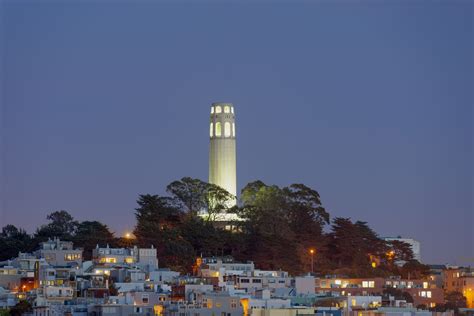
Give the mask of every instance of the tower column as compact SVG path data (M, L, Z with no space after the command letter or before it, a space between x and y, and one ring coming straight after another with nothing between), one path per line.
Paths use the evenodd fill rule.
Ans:
M237 192L236 175L236 148L235 125L235 115L234 106L230 103L214 103L211 105L210 124L209 130L210 136L209 163L209 183L217 185L223 188L236 197ZM230 207L236 204L235 199Z

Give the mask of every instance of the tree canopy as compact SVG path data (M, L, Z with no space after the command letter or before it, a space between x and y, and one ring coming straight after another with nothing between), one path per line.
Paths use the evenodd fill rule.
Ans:
M156 247L160 265L184 272L191 272L193 263L197 256L216 256L229 255L243 261L251 260L261 269L285 270L295 274L311 271L311 263L314 259L314 272L322 274L343 274L349 276L375 276L398 275L417 279L427 275L428 267L413 259L413 252L408 244L398 241L385 241L364 222L339 217L331 218L323 203L318 191L303 184L292 184L286 187L266 184L259 180L249 183L242 189L238 206L230 207L236 198L220 187L197 179L186 177L169 184L166 189L168 195L144 194L138 196L135 212L136 224L133 232L134 238L117 238L106 225L97 221L78 222L66 210L56 211L47 216L48 223L39 227L32 236L13 225L6 225L0 234L0 261L17 256L19 251L32 251L41 241L55 237L73 241L77 247L84 247L84 259L90 259L92 250L96 245L127 246ZM241 219L224 225L218 221L220 214L235 213ZM224 229L227 224L232 224L233 230ZM400 268L399 262L406 263Z

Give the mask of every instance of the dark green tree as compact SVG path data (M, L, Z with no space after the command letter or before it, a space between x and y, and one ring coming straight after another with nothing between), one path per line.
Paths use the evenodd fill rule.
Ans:
M38 228L34 236L35 240L35 246L37 246L39 242L47 240L48 238L52 238L56 237L62 240L72 240L77 228L78 222L74 220L73 216L64 210L60 211L56 211L51 213L47 216L47 220L49 220L49 223Z
M98 244L103 246L107 244L113 246L115 242L115 239L113 234L106 225L101 223L97 221L83 221L78 224L75 234L73 237L74 247L81 247L84 249L83 256L85 260L91 260L92 256L92 251Z
M18 256L19 252L24 252L28 251L30 246L31 240L31 236L22 229L20 229L13 225L6 225L2 230L0 234L0 261L5 260L11 259Z
M20 316L24 314L25 313L33 312L31 303L25 300L20 300L15 306L10 309L10 315L13 316Z
M466 298L461 292L455 291L450 291L452 292L447 292L445 295L445 308L448 310L453 310L456 312L461 308L466 308L467 304L467 302Z
M167 197L163 197L156 195L148 195L140 195L137 201L138 207L135 212L137 223L134 232L138 245L144 247L150 247L152 244L157 250L157 255L160 261L160 265L169 267L184 272L189 272L192 268L192 263L194 259L194 250L189 242L183 238L181 233L182 215L182 211L177 207L174 199Z

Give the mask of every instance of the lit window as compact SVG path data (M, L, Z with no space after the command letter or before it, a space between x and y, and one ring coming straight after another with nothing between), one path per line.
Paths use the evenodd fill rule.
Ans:
M210 123L210 137L213 137L213 123Z
M224 109L224 113L230 113L230 107L229 106L225 106Z
M221 132L221 123L219 122L217 122L216 125L215 135L218 137L220 137L222 133Z
M125 257L125 262L129 264L133 263L134 261L135 260L131 257L127 257L126 259Z
M218 114L216 113L221 113L222 112L222 108L220 106L216 106L215 109L215 113Z
M233 115L234 111L234 108L232 106L231 108L231 112Z
M232 136L235 137L235 123L232 123Z
M214 107L211 107L211 114L215 113L214 112Z
M423 282L423 288L426 289L428 288L428 282Z
M431 292L432 291L427 291L426 293L428 298L431 298L432 297Z
M420 296L422 297L426 297L426 291L421 291Z
M335 280L335 284L337 285L341 285L342 281L341 283L341 280Z
M229 122L225 122L224 125L224 133L225 137L230 137L231 135L231 126Z

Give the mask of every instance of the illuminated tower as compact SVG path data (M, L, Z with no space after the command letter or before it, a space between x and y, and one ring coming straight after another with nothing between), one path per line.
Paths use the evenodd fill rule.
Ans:
M235 128L235 114L233 105L230 103L213 103L211 107L210 124L210 140L209 163L209 183L217 185L225 189L236 197L236 151ZM229 206L236 205L235 199Z

